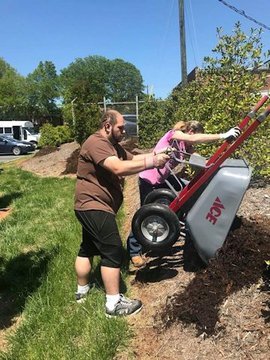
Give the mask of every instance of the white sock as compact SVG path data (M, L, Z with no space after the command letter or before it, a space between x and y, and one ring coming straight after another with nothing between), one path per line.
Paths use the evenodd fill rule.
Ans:
M82 294L86 294L89 290L90 289L89 284L84 285L82 286L78 284L77 287L77 292Z
M120 298L120 294L112 295L110 295L106 294L106 308L110 311L112 311L114 308L117 302L118 302Z

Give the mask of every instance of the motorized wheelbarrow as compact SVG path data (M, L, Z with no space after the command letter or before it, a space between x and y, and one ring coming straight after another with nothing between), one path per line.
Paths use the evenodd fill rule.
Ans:
M256 118L256 113L269 98L264 95L256 105L238 125L241 130L241 134L237 139L224 142L209 159L194 155L190 156L189 163L200 168L196 176L173 196L173 200L167 205L159 201L143 205L134 215L132 222L133 233L137 240L148 250L160 250L172 246L183 232L191 239L201 259L206 263L215 256L217 252L223 245L250 181L252 170L244 159L234 159L229 157L256 129L266 118L270 113L270 106Z

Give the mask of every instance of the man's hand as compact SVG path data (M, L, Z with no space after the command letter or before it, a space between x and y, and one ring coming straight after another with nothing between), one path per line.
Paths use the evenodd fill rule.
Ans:
M173 147L169 146L166 147L161 149L156 152L154 152L154 155L164 153L168 155L170 155L175 151L177 151L177 149Z
M163 152L164 153L161 153L154 155L153 160L154 158L153 164L154 162L154 167L157 168L162 168L170 158L171 157L167 154Z
M239 127L235 127L233 128L232 128L228 131L225 133L220 134L220 138L223 139L231 139L229 138L236 139L241 133L241 129Z

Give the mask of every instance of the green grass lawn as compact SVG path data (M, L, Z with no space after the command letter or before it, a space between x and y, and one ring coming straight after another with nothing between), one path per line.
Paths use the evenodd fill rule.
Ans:
M0 328L12 329L13 318L20 316L20 320L14 331L9 331L8 347L0 353L0 359L65 359L113 359L117 350L125 347L130 336L130 332L125 319L107 319L104 314L104 290L100 287L94 288L84 304L77 304L74 299L74 294L76 290L76 280L74 270L74 261L77 253L81 235L80 225L76 219L73 212L74 180L67 178L41 178L16 168L4 166L4 170L0 174L0 208L11 207L12 211L10 215L0 223ZM99 277L98 258L95 269L96 276Z

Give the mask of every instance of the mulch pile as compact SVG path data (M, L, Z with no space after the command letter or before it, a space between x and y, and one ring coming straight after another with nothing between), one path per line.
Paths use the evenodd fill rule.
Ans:
M236 230L230 232L222 249L216 258L212 260L207 268L196 273L194 279L189 283L184 292L175 293L167 299L166 305L159 316L161 320L163 328L169 328L173 323L181 322L187 325L194 324L199 335L203 333L207 335L212 335L222 331L223 325L219 316L220 307L231 294L257 283L264 273L265 284L260 291L269 291L269 271L267 271L265 261L270 259L269 233L270 231L270 219L258 216L249 220L243 219L241 227ZM265 321L269 320L269 304L265 304L265 308L262 311L262 316L265 316Z
M34 157L41 157L52 153L57 151L59 149L55 146L46 146L46 147L39 149L39 151L35 153Z

